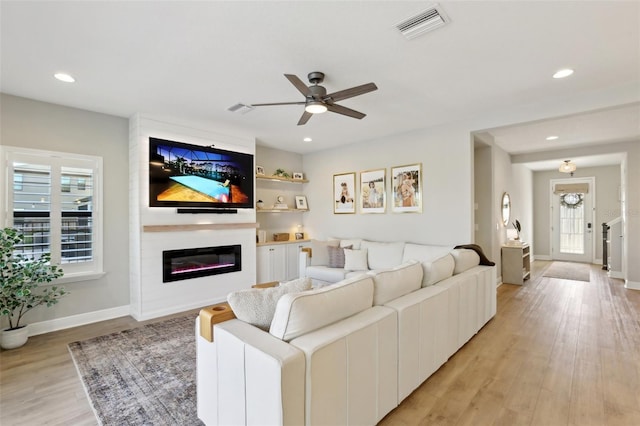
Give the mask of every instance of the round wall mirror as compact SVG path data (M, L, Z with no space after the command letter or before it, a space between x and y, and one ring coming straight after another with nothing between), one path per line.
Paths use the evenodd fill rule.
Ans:
M509 194L506 192L504 192L502 197L501 206L501 215L503 224L506 226L509 224L511 208L511 203Z

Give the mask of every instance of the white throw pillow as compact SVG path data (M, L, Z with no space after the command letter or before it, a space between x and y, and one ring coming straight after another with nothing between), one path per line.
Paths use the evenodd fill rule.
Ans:
M367 274L373 278L374 288L373 305L382 305L392 300L421 288L423 273L422 265L417 261L411 260L392 269L367 272Z
M455 249L451 251L451 255L453 256L455 263L453 274L455 275L463 272L475 266L479 265L480 261L480 257L474 250L466 249Z
M372 278L361 274L359 277L345 280L338 283L301 293L284 295L278 302L269 332L274 336L287 342L297 337L356 314L372 306L373 294L373 283Z
M370 270L385 269L389 269L402 264L402 259L405 242L379 242L363 241L360 248L368 250L368 266Z
M429 262L423 262L422 264L424 272L422 287L430 286L452 276L454 271L455 263L451 254L447 253L446 255Z
M290 293L296 293L311 289L312 283L311 278L302 278L283 283L276 287L251 289L242 290L230 293L226 298L235 315L238 319L253 325L266 331L270 328L278 300L284 295Z
M345 261L344 269L348 271L364 271L368 270L367 255L367 250L365 249L358 250L348 249L344 249Z
M315 240L311 240L310 244L312 252L311 255L311 266L327 266L329 263L329 257L328 246L338 247L340 241L336 240L325 241Z
M351 246L350 248L358 250L361 248L362 239L344 239L340 241L340 247L345 248L349 246Z

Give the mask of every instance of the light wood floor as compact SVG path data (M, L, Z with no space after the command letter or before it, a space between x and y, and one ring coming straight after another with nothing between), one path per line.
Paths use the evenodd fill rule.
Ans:
M609 280L598 266L591 266L591 283L540 277L550 262L533 262L533 277L523 287L504 284L498 288L498 314L486 326L439 370L382 421L381 425L546 425L640 425L640 291L625 290L621 280ZM97 425L67 348L67 343L143 325L127 317L30 338L23 348L0 352L0 425Z

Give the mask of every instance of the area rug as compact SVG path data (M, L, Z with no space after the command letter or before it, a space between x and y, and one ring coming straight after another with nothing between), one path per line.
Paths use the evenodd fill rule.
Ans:
M202 425L196 413L196 382L195 378L196 356L193 315L174 318L124 331L69 344L69 349L99 423L105 425Z
M556 278L569 280L590 282L590 265L585 263L565 262L554 261L543 274L544 277Z

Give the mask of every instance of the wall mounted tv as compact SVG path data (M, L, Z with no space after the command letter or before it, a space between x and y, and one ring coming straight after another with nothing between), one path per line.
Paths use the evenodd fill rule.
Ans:
M253 155L249 154L219 149L212 146L203 146L149 137L149 207L191 207L221 209L254 208L254 164Z

